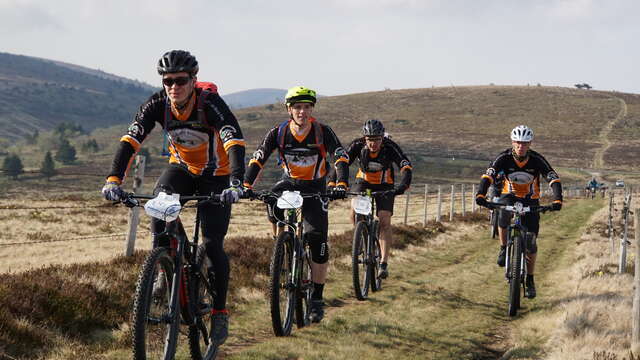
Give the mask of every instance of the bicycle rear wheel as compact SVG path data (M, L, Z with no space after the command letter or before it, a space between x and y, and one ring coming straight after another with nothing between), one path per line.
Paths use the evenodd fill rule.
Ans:
M210 342L211 322L211 313L216 295L211 282L207 287L208 274L208 269L212 264L207 256L204 245L199 245L196 256L196 268L200 270L189 278L189 299L190 303L193 308L195 324L190 326L188 334L191 355L193 360L206 360L215 358L218 348Z
M352 276L355 295L358 300L364 300L367 298L369 288L371 272L368 255L369 231L366 221L359 221L356 225L352 247Z
M379 236L379 221L374 219L373 226L373 231L370 237L370 248L369 252L371 260L371 273L370 277L371 281L371 288L374 292L378 291L382 289L382 279L377 275L379 270L382 256L381 251Z
M519 235L513 238L512 246L510 246L509 277L509 306L508 310L509 316L515 316L516 315L520 305L521 285L521 270L523 252L522 249L522 241Z
M145 260L140 273L136 288L132 318L133 347L134 359L140 360L153 359L164 359L173 358L176 348L179 323L179 316L169 319L171 285L174 269L173 260L165 247L159 247L152 250Z
M286 336L290 335L292 327L296 300L296 290L293 281L293 271L292 267L293 257L293 249L294 235L290 232L283 232L279 236L275 245L272 257L270 269L270 302L272 326L276 336Z
M498 233L498 216L499 212L496 210L491 210L490 227L490 233L492 238L496 237Z
M310 252L308 244L306 244L304 250L304 256L300 257L299 264L301 271L301 276L297 285L295 315L297 327L301 328L310 324L310 313L311 297L313 290L313 284L311 275Z

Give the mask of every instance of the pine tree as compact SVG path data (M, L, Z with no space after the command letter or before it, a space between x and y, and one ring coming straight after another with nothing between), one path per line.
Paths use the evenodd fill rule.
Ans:
M57 151L55 157L56 160L61 162L64 164L68 164L73 163L76 159L76 149L71 145L67 139L62 139L60 146Z
M2 169L6 175L12 178L12 179L17 180L18 175L22 174L24 171L23 166L21 160L17 155L13 154L9 154L4 160Z
M52 157L51 152L48 151L45 155L45 156L42 163L40 171L47 179L47 181L49 181L51 177L56 175L58 173L55 169L55 165Z

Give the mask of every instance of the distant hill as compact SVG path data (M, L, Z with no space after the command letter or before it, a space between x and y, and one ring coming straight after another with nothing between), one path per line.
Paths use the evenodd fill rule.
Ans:
M417 89L390 90L320 98L313 114L321 121L331 125L345 146L354 138L360 135L360 129L365 120L371 118L381 119L390 133L414 159L428 161L433 158L482 160L484 165L500 151L510 146L509 131L521 123L532 127L535 133L533 149L538 149L556 166L589 168L600 162L603 168L640 169L640 95L623 93L540 86L470 86ZM279 107L259 106L234 111L241 122L249 147L255 147L269 128L286 118L285 110ZM438 168L424 169L437 174Z
M121 123L129 122L139 106L155 89L147 84L76 65L27 56L0 53L0 139L16 139L33 133L36 129L40 131L51 129L61 122L78 123L86 130Z
M258 89L253 89L231 93L222 96L226 103L233 109L237 109L256 106L278 103L282 103L287 90L283 89L265 88L260 88Z

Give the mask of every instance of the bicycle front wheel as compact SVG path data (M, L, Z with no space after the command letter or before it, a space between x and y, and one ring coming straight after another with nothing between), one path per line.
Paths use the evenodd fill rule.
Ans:
M275 245L272 257L270 269L270 302L272 325L275 336L286 336L290 335L292 327L296 300L296 290L293 281L293 251L294 235L290 232L283 232L279 236Z
M194 324L189 327L188 335L191 355L193 360L206 360L215 358L218 348L210 341L211 325L211 314L213 307L214 300L216 296L213 283L209 283L207 287L207 282L213 280L208 278L208 269L211 265L209 258L207 257L204 245L199 245L197 250L196 265L198 271L193 273L188 282L189 288L189 298L190 304L194 310Z
M522 249L522 241L520 236L515 236L510 247L509 268L508 272L509 276L509 305L508 310L509 316L515 316L520 306L521 270L523 252Z
M371 287L372 291L376 292L382 289L382 279L377 275L379 270L382 257L379 236L379 221L375 220L373 223L373 231L370 237L370 247L369 252L371 260L371 272L370 270Z
M298 265L300 269L301 276L298 280L297 286L295 315L297 327L301 328L310 324L310 311L311 297L313 290L313 284L311 275L310 250L308 244L305 247L304 256L300 256Z
M353 284L355 295L358 300L365 300L368 296L369 285L370 281L371 269L368 254L369 230L366 221L359 221L356 225L352 247L352 272Z
M145 260L140 273L136 288L132 318L133 347L134 359L138 360L155 359L172 359L176 350L179 321L178 316L170 317L170 297L174 268L173 260L165 247L159 247L152 250Z

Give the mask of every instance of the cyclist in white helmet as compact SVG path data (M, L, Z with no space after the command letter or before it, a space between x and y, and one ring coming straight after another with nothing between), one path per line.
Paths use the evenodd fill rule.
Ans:
M542 155L530 149L533 138L533 131L525 125L521 125L514 128L511 132L512 147L500 153L492 163L482 177L476 197L476 203L481 206L487 206L486 194L489 186L497 181L498 174L503 173L503 187L500 202L511 203L517 200L527 205L539 205L540 191L540 176L544 177L548 181L553 193L553 210L560 210L562 206L562 188L559 176ZM525 227L535 235L527 240L529 252L528 261L528 273L526 281L526 296L533 299L536 295L534 280L534 273L537 249L536 239L539 229L539 213L527 213L522 220ZM501 246L497 261L499 266L505 266L507 229L510 222L511 214L503 210L499 217L499 226L498 230Z

